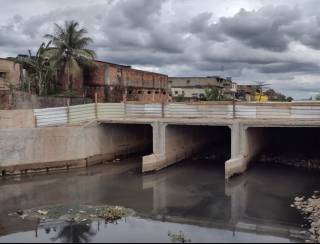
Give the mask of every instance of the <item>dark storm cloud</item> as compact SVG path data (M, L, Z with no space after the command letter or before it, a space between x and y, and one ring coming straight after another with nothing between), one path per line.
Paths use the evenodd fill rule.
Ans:
M21 52L25 52L29 49L35 50L44 40L42 35L53 32L53 23L61 24L66 20L76 20L89 31L89 35L95 40L91 47L97 52L99 59L126 64L151 67L171 75L183 74L194 75L207 75L224 74L240 80L264 79L291 80L295 82L296 75L305 76L311 74L320 76L318 64L320 59L313 53L320 49L320 1L308 0L302 0L302 3L292 4L292 1L282 0L283 5L275 4L269 5L270 1L261 1L266 5L254 10L246 10L237 5L238 1L228 0L234 4L226 7L234 7L237 11L225 18L214 9L204 8L206 12L196 11L198 5L207 4L209 7L209 1L204 0L200 2L185 0L181 1L169 0L96 0L89 2L72 0L63 5L46 0L28 0L30 6L34 3L33 10L39 12L25 16L23 11L19 15L0 12L3 16L8 14L8 18L0 24L0 54L5 55L15 55ZM15 7L19 9L26 1L17 0ZM3 9L10 4L15 4L5 0L0 0L6 3L2 5ZM194 7L193 11L184 11L185 6ZM179 11L173 7L179 4ZM11 11L16 8L9 7ZM303 50L299 52L294 49Z
M114 11L110 11L108 16L106 20L112 25L116 24L121 26L125 26L133 28L140 28L149 29L157 19L159 17L162 5L167 0L134 0L136 1L128 0L122 0L117 3L114 7Z
M263 73L281 73L300 72L312 74L315 73L319 73L320 67L318 64L312 63L296 63L293 62L289 63L277 63L266 65L262 66L264 67L259 68L259 71Z

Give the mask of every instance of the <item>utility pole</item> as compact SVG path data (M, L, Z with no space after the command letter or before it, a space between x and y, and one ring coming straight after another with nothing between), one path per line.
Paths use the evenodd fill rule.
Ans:
M237 118L236 117L236 98L237 88L237 84L233 82L232 85L232 87L230 91L232 92L233 96L233 119Z

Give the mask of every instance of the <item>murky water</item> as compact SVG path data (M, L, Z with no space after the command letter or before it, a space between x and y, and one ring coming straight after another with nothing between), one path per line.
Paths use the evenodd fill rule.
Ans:
M141 175L141 164L139 158L132 158L115 164L49 175L27 176L0 180L0 242L172 242L167 233L182 234L193 242L294 242L299 240L295 237L302 229L303 219L296 210L289 206L297 195L308 195L320 188L319 174L284 166L256 164L248 173L225 184L223 163L216 162L211 160L188 160L155 174ZM136 216L127 218L115 224L107 224L101 221L88 224L66 224L55 221L39 225L35 221L21 220L7 215L20 209L25 209L64 204L110 205L127 207L136 211Z

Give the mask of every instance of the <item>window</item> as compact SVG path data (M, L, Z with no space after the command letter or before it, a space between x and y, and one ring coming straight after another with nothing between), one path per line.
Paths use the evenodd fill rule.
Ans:
M6 73L4 72L0 72L0 79L5 79L6 77Z
M149 96L152 92L150 91L148 91Z
M175 94L178 95L180 93L177 91L175 91Z
M163 92L163 95L167 95L167 93L165 92Z
M159 94L159 91L154 92L157 94Z
M132 90L129 90L129 95L132 95L133 91L132 93Z
M142 91L140 90L139 89L138 94L142 94Z

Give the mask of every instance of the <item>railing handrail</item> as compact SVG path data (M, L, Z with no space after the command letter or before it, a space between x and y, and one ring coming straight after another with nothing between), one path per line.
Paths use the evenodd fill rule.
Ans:
M234 107L232 102L208 102L186 103L135 103L127 102L125 103L94 103L88 104L54 108L39 109L35 109L34 112L38 126L44 126L59 125L66 121L66 124L74 124L96 120L111 119L115 118L120 119L139 117L168 118L226 118L224 119L241 118L260 119L267 118L310 119L316 119L320 120L320 102L305 102L283 103L272 103L274 102L261 103L236 102Z

